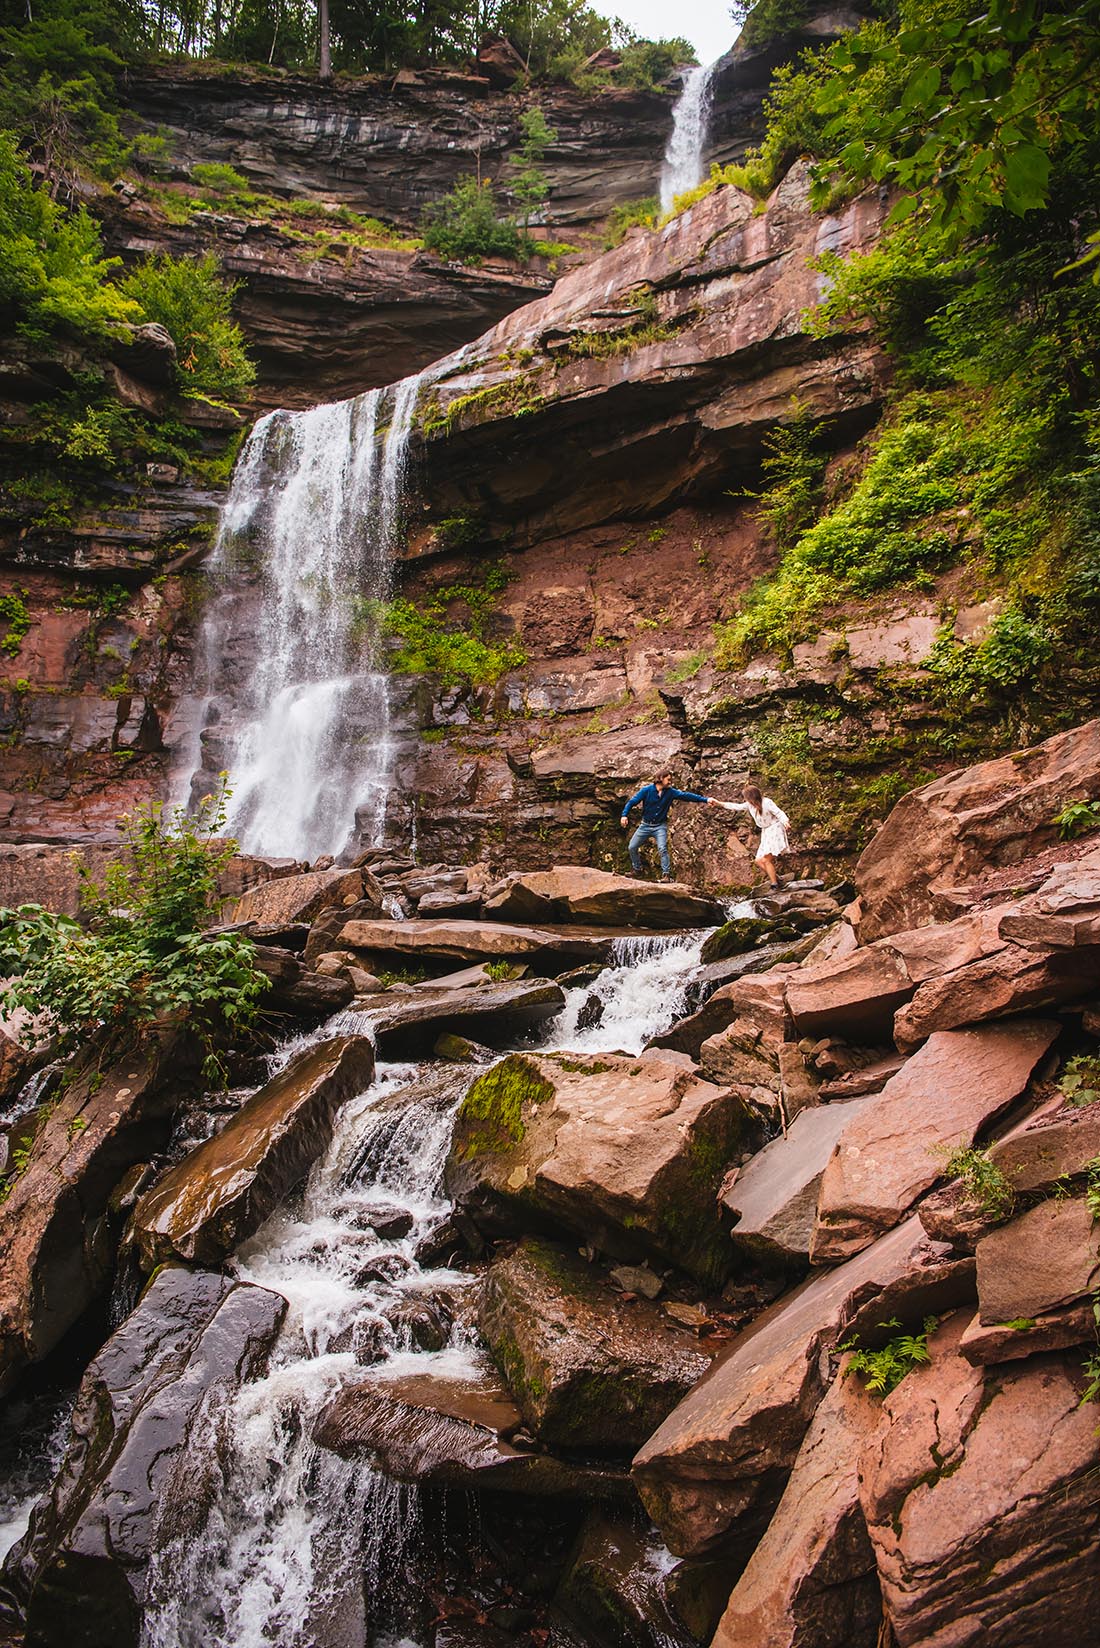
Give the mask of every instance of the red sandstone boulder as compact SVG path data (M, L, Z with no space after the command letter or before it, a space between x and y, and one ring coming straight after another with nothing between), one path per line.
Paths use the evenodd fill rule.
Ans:
M1100 798L1100 719L1052 737L1036 747L952 773L902 797L861 856L855 873L863 908L859 929L864 940L929 922L933 915L936 890L964 882L990 867L1016 864L1056 840L1055 814L1071 800Z
M338 1107L369 1085L375 1068L372 1044L366 1036L344 1036L308 1048L293 1058L283 1071L247 1101L218 1134L198 1147L141 1198L134 1212L129 1237L147 1270L173 1257L205 1265L221 1265L237 1245L258 1228L329 1143Z
M990 1365L1078 1345L1093 1344L1096 1336L1095 1308L1091 1301L1050 1314L985 1325L976 1313L959 1340L959 1353L974 1365Z
M966 1318L959 1315L943 1326L931 1341L932 1361L910 1373L884 1402L886 1420L860 1456L860 1499L875 1552L885 1607L900 1648L1042 1648L1046 1645L1083 1644L1095 1638L1100 1522L1100 1456L1094 1407L1082 1406L1079 1361L1054 1355L999 1366L989 1374L957 1353Z
M780 1496L827 1380L822 1355L851 1330L866 1344L878 1320L899 1315L918 1321L924 1313L953 1307L972 1295L973 1262L955 1262L927 1242L917 1220L913 1218L843 1266L814 1276L763 1313L736 1340L636 1455L633 1473L639 1495L672 1552L690 1557L721 1549L734 1559L753 1550Z
M490 921L559 922L609 926L669 929L706 926L723 920L724 905L680 883L653 883L580 866L557 866L545 872L516 872L485 892L482 911Z
M882 1611L873 1553L860 1505L856 1464L859 1454L881 1421L881 1407L859 1380L838 1375L820 1403L773 1518L734 1589L713 1641L713 1648L877 1648Z
M947 1154L969 1143L1023 1094L1034 1070L1058 1034L1059 1025L1047 1021L1019 1020L969 1029L936 1032L846 1127L823 1174L810 1256L815 1263L830 1263L850 1256L900 1220L916 1199L942 1175Z
M908 1004L898 1011L894 1020L894 1039L901 1050L910 1050L936 1032L1017 1013L1033 1011L1089 997L1100 984L1100 946L1040 953L1010 943L971 964L921 984Z
M754 1130L738 1094L701 1079L682 1055L650 1053L639 1056L511 1055L475 1080L458 1111L446 1174L448 1190L480 1224L493 1231L563 1229L586 1243L627 1261L651 1256L713 1283L727 1276L734 1254L719 1219L716 1196L723 1172Z
M1100 1288L1100 1229L1084 1197L1049 1199L981 1238L975 1246L980 1320L984 1326L1036 1318L1077 1302Z
M529 1238L489 1267L479 1311L478 1325L532 1433L547 1445L604 1453L639 1447L709 1367L711 1358L682 1336L670 1336L662 1310L641 1298L627 1303L573 1253Z
M325 909L358 903L365 896L375 895L372 900L378 910L382 910L382 894L369 871L359 868L350 870L332 869L282 877L252 888L239 898L229 918L234 923L255 923L263 926L282 927L298 923L309 923Z

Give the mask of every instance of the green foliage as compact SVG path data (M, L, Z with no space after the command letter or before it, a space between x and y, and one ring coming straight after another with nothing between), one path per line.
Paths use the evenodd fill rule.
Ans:
M238 933L204 934L218 906L218 873L236 850L236 843L219 839L228 794L223 777L219 789L191 820L180 808L166 814L160 802L141 807L122 820L125 855L109 867L100 886L82 869L82 920L77 921L30 904L4 912L0 930L0 964L11 980L0 998L6 1012L20 1007L51 1022L65 1051L99 1038L141 1029L166 1016L184 1019L206 1044L210 1068L217 1069L216 1038L249 1024L266 981L254 965L252 941Z
M1100 1101L1100 1055L1093 1053L1082 1053L1069 1058L1064 1065L1058 1084L1062 1093L1075 1107L1082 1108Z
M605 249L613 249L622 243L630 229L639 226L648 229L656 226L660 212L659 197L651 196L624 203L613 208L609 216L605 239Z
M519 119L522 138L518 153L509 162L512 172L509 189L523 223L523 233L526 238L531 217L541 211L549 197L550 189L548 180L541 166L547 151L557 138L557 133L547 122L540 108L534 107L525 111Z
M143 319L139 306L109 279L121 260L103 257L98 228L83 207L69 214L43 189L36 186L10 135L0 132L0 313L6 309L18 319L23 329L40 337L57 328L98 339L121 335L127 322Z
M174 259L166 255L151 257L128 274L122 284L124 292L138 304L146 317L166 327L177 346L177 377L182 393L191 397L230 398L243 394L255 379L255 369L246 352L243 334L231 317L231 301L236 288L223 283L216 257L210 253L200 259Z
M697 56L689 41L681 36L654 41L634 39L620 49L621 62L614 75L614 84L645 91L667 89L664 84L676 68L697 64Z
M387 658L388 667L397 674L437 674L444 686L464 682L474 686L493 684L506 672L524 665L527 655L521 645L511 639L491 640L485 634L489 617L506 575L501 568L490 568L481 587L455 584L436 589L419 607L404 598L384 603L360 602L360 622L399 642ZM465 623L455 622L454 608L465 608Z
M0 595L0 622L5 626L3 635L0 639L0 650L9 657L17 656L22 647L22 643L30 628L30 615L26 602L27 590L13 590Z
M194 183L198 185L203 202L216 208L226 207L247 213L256 206L260 198L250 187L247 179L228 163L213 162L209 163L198 163L192 168L191 175Z
M960 1179L968 1199L990 1217L1000 1221L1008 1218L1014 1209L1016 1198L1015 1189L1005 1174L989 1157L986 1151L973 1147L963 1147L948 1153L944 1169L947 1177Z
M531 1060L519 1054L511 1054L496 1064L471 1085L459 1109L457 1123L458 1155L463 1160L488 1152L507 1151L522 1141L526 1130L523 1114L525 1106L541 1104L553 1098L554 1089Z
M520 232L514 221L498 216L492 185L470 176L460 180L446 196L424 208L421 223L421 235L426 247L447 260L471 263L489 255L516 259L520 251Z
M759 49L771 42L797 29L807 20L813 9L809 0L735 0L729 11L734 24L740 26L740 40L744 45Z
M821 448L822 424L812 417L807 407L795 398L792 402L790 422L778 425L764 440L765 454L761 466L766 485L758 494L757 518L768 523L780 548L790 548L811 524L821 500L827 455Z
M1071 840L1100 827L1100 801L1091 801L1082 799L1068 804L1057 813L1051 821L1058 826L1060 840Z
M0 52L4 60L4 74L0 84L0 127L10 130L44 165L48 176L71 189L86 168L105 178L116 177L131 152L121 131L115 79L123 61L119 52L134 48L140 38L139 7L127 0L35 0L34 6L8 2L0 10Z
M1032 685L1055 650L1052 632L1040 621L1030 620L1017 608L1011 608L995 616L984 636L979 641L961 641L955 638L949 625L938 635L926 664L934 679L936 696L949 707L958 708L975 699L1018 692Z
M889 1394L915 1367L929 1362L928 1339L938 1325L936 1316L925 1317L922 1330L919 1334L898 1334L879 1349L859 1349L855 1340L850 1340L839 1346L839 1352L852 1352L845 1371L845 1375L860 1374L869 1391L884 1397ZM900 1320L895 1318L877 1325L881 1330L900 1326Z
M488 978L495 982L506 981L512 977L514 972L514 964L508 960L488 961L485 970Z

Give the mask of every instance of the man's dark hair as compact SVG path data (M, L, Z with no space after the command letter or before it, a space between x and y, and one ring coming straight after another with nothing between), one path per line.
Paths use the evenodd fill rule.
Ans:
M671 769L661 769L655 774L654 782L659 783L666 780L671 780L673 776Z

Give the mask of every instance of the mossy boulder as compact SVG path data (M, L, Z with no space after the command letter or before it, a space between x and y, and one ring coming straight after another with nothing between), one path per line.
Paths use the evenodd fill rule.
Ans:
M730 919L710 933L704 942L700 959L704 965L733 956L744 954L770 938L774 940L797 936L795 928L791 925L760 917L743 917Z
M667 1320L659 1307L640 1299L628 1304L597 1272L567 1249L528 1237L509 1256L495 1261L488 1272L479 1312L479 1327L531 1431L541 1441L555 1446L607 1453L632 1452L651 1434L709 1366L710 1358L684 1337L667 1333Z
M704 1081L679 1057L649 1052L641 1056L511 1055L473 1083L459 1111L446 1175L448 1189L471 1218L490 1234L567 1233L614 1257L630 1260L652 1257L712 1284L728 1275L733 1249L718 1217L716 1193L727 1166L744 1147L753 1125L737 1092Z

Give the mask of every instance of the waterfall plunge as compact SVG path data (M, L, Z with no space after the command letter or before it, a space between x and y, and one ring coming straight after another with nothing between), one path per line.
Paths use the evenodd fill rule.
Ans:
M247 851L306 859L341 851L356 829L363 839L378 842L384 825L392 755L387 680L381 667L372 604L388 598L399 530L406 453L422 376L413 376L396 386L300 413L275 412L259 420L245 444L223 513L210 571L217 588L203 625L199 663L208 704L202 770L191 782L192 794L208 790L212 771L226 769L233 794L227 828ZM255 662L241 680L240 651L255 651ZM242 597L242 582L258 589L258 601Z
M682 92L673 110L673 126L665 152L660 181L660 203L662 214L670 211L676 196L694 187L702 180L704 172L704 155L711 102L711 80L715 64L690 68L684 79Z

